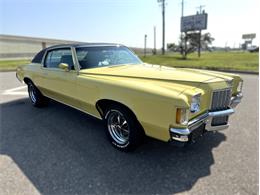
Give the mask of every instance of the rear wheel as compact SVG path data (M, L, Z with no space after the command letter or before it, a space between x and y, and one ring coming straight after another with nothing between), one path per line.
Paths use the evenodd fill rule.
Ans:
M45 96L44 97L41 93L37 88L32 82L28 82L28 91L29 97L33 105L33 106L38 107L46 106L48 102L48 100Z
M105 120L107 129L107 134L109 139L113 146L114 146L120 150L125 151L129 151L135 149L142 141L144 135L143 130L141 126L134 115L127 109L121 106L111 106L107 111L105 116Z

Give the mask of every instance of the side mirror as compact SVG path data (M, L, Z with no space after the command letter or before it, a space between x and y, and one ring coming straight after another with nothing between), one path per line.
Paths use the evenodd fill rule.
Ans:
M61 63L57 66L60 68L66 71L69 71L69 65L65 63Z

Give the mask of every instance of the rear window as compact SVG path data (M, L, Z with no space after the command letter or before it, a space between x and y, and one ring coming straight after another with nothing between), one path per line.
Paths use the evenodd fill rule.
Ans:
M45 49L41 50L39 53L38 52L32 60L32 63L41 63L42 61L42 59L46 50L47 49Z

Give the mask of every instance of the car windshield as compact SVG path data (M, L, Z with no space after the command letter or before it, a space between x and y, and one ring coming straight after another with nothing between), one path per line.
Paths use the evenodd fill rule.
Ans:
M83 69L93 68L100 67L117 65L130 64L138 64L142 63L140 59L131 51L126 47L122 46L99 46L95 47L82 47L76 48L77 57L82 70Z

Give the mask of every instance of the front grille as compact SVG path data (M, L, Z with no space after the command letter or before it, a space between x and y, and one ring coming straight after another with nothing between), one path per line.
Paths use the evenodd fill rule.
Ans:
M232 93L231 88L226 88L228 89L216 90L218 91L213 91L212 97L212 101L210 111L217 111L227 109L230 103L231 97Z

